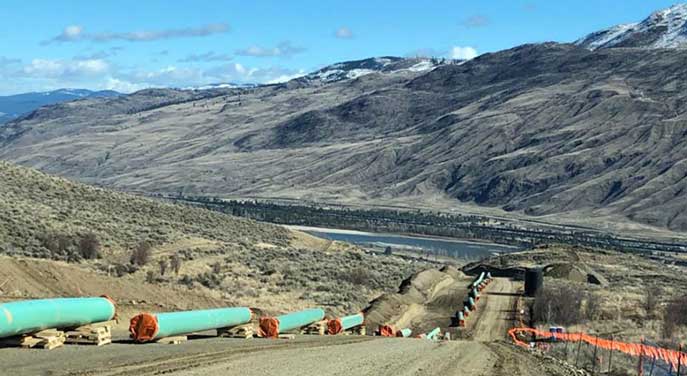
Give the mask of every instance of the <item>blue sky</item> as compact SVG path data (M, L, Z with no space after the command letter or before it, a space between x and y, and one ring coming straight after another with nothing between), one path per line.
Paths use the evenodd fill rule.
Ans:
M113 89L127 92L150 86L186 87L218 82L268 82L284 80L335 62L384 55L404 56L417 54L447 57L467 57L508 48L525 43L548 41L570 42L590 32L616 24L639 21L654 11L672 5L676 1L650 0L549 0L377 1L373 0L321 1L185 1L129 0L107 1L58 1L4 0L0 4L0 42L0 95L69 87L96 89Z

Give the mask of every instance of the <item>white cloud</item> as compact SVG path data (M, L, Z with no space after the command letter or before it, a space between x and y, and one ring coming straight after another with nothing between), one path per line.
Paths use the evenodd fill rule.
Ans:
M303 69L290 69L278 66L264 67L247 66L237 62L218 64L208 67L196 67L172 64L155 69L149 69L142 67L129 67L111 63L105 59L88 59L84 58L62 59L52 59L38 58L24 63L14 59L0 58L6 60L8 64L0 65L0 93L17 93L31 91L41 91L69 87L93 89L108 89L124 92L131 92L150 87L180 87L201 86L217 83L271 83L282 82L305 74Z
M265 83L269 84L273 84L286 82L296 78L298 78L308 74L303 70L302 69L297 72L292 74L284 74L268 81Z
M43 42L43 44L66 42L85 41L106 42L116 40L135 42L188 37L202 37L216 34L230 32L229 24L223 23L209 24L198 27L191 27L174 29L130 31L126 32L107 32L87 33L80 25L72 25L68 26L58 35L48 40Z
M178 62L203 62L224 61L229 61L233 59L233 57L227 54L217 53L213 51L208 52L199 54L191 54L182 59L179 59Z
M455 46L451 48L449 53L449 57L453 59L468 60L475 58L479 54L475 48L468 46Z
M338 29L337 29L335 33L335 37L342 39L349 39L353 37L353 34L350 28L343 26Z
M149 85L137 84L125 81L111 77L106 77L104 83L101 87L101 89L112 90L124 93L129 93L140 90L150 87Z
M244 49L239 49L235 51L236 55L244 56L261 57L289 57L299 53L303 53L306 49L302 47L294 46L289 41L280 42L276 47L268 48L254 45Z
M22 70L24 74L34 77L49 78L71 77L94 76L101 75L109 71L109 64L104 60L100 59L78 60L61 60L39 59L33 59L30 64L24 66Z
M478 14L470 17L466 19L462 22L462 25L468 28L476 28L488 26L490 23L490 19L486 16Z

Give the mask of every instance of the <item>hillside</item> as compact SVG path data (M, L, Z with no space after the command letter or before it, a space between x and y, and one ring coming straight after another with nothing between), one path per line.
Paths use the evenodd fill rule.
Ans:
M686 50L678 48L600 48L592 50L571 44L548 43L525 45L452 64L427 62L416 70L417 61L385 58L338 64L308 76L277 85L205 91L148 90L115 99L78 101L46 108L0 129L0 158L81 181L135 192L225 197L259 197L462 210L618 229L687 230L687 147L687 129L684 85Z
M90 287L82 287L84 294L99 287L106 293L113 289L128 297L135 296L135 285L166 286L173 291L186 289L202 296L211 295L211 301L235 305L247 305L271 312L322 305L336 313L361 310L370 299L384 292L395 290L402 279L427 265L421 262L412 263L398 257L378 257L344 243L327 241L277 226L259 223L201 209L176 205L79 184L4 162L0 162L0 253L20 258L26 256L76 262L82 273L61 273L75 279L80 275L82 280L103 278L107 275L128 281L128 288L118 288L116 284L98 283ZM75 290L81 284L64 286L63 277L54 277L54 287L37 289L23 286L11 261L2 261L9 269L0 271L0 283L13 280L6 286L29 295L51 291L58 295L80 294ZM45 278L45 273L58 275L63 268L56 264L52 273L48 264L38 274L33 270L24 271L38 281ZM148 245L150 250L147 262L132 263L132 252ZM99 245L96 257L87 251L94 237ZM173 269L172 262L175 257L179 259L179 271ZM142 296L138 299L152 300Z
M78 99L89 98L115 97L121 94L112 90L92 91L84 89L60 89L46 92L36 92L26 93L4 96L0 96L0 124L13 120L26 113L33 111L42 106L54 104Z

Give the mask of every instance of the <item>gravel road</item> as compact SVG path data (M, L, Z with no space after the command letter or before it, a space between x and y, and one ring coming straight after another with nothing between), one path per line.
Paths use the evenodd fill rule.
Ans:
M506 278L495 278L493 281L482 294L481 300L478 305L479 309L473 329L473 335L472 339L476 341L490 341L506 339L507 332L513 325L513 310L518 288L521 284Z
M68 346L50 351L0 348L0 361L4 371L16 376L29 375L103 375L110 376L133 375L184 375L194 376L219 374L226 375L259 376L272 375L289 376L312 375L375 375L383 376L428 375L570 375L571 371L558 364L548 362L502 340L510 323L509 314L514 298L511 294L519 287L509 279L497 279L485 292L480 313L474 324L473 341L434 342L415 338L386 338L366 336L298 336L291 340L252 339L248 340L220 338L208 335L193 336L189 341L178 345L149 344L139 345L129 342L124 331L115 332L115 343L104 347Z

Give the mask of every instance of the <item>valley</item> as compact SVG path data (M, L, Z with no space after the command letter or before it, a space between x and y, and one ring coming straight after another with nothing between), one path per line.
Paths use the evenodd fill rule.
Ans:
M116 4L96 3L57 6L25 2L9 5L1 39L9 46L0 56L0 284L0 374L25 375L354 375L679 376L687 366L687 130L687 4L665 5L632 0L602 6L581 2L398 2L392 5L356 1L297 4L212 1L168 4L122 0Z

